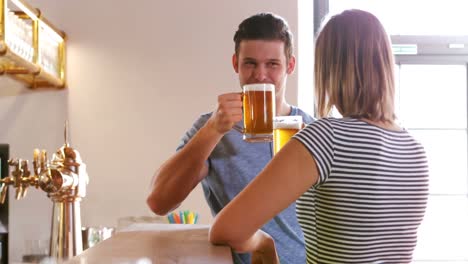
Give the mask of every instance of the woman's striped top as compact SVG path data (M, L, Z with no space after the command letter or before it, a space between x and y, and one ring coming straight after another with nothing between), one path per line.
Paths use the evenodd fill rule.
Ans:
M428 194L428 168L426 155L422 146L406 131L390 131L353 118L324 118L309 125L295 136L312 154L318 167L319 177L316 184L300 197L296 204L296 213L305 237L307 259L308 263L410 263L417 240L417 230L424 216Z

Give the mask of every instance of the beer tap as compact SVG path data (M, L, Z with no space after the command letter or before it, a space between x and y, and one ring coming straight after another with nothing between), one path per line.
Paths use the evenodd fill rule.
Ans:
M24 198L27 192L27 189L30 184L30 177L34 177L35 176L31 176L31 173L28 167L28 160L21 160L20 163L21 163L22 175L20 179L18 180L22 181L20 183L19 189L20 187L19 194L17 191L16 199Z
M17 184L19 178L21 177L22 173L20 166L20 163L17 159L13 160L9 159L8 162L9 166L13 166L15 169L12 171L11 176L6 177L2 179L0 179L1 184L0 197L0 202L3 204L5 201L8 188L9 185L13 185L16 189L18 193L18 189Z
M18 159L12 159L8 160L9 166L13 168L9 176L0 180L0 202L4 203L9 185L15 188L16 192L16 199L20 199L26 196L28 187L34 187L47 193L47 196L53 201L52 224L50 246L50 256L60 260L65 260L82 252L81 222L80 209L80 200L86 196L86 186L89 180L86 170L86 166L82 161L79 152L72 148L68 142L68 124L65 122L64 136L65 144L53 154L50 162L47 158L47 152L44 150L35 149L33 155L33 168L31 172L28 167L28 160Z
M15 167L10 176L0 180L2 184L1 190L2 202L6 198L6 194L8 185L12 185L15 189L16 190L16 194L15 196L17 200L23 197L24 191L24 187L22 183L23 178L23 174L26 170L26 173L30 171L28 169L24 170L25 165L27 168L27 162L25 162L21 159L9 159L8 162L9 166Z

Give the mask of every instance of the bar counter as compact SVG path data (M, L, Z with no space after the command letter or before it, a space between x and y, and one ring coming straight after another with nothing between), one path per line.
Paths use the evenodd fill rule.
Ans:
M205 264L233 264L232 260L230 248L226 246L214 246L208 240L209 225L203 225L161 224L134 224L118 232L108 239L103 241L84 251L79 255L64 263L71 264L92 264L96 263L129 264L172 264L176 263Z

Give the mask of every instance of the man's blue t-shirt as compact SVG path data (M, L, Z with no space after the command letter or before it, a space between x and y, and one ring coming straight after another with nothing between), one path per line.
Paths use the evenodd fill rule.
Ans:
M207 161L208 169L208 174L201 182L206 200L214 216L248 185L253 178L259 173L272 158L273 148L272 143L268 142L262 143L250 143L243 141L242 134L234 129L232 129L225 134L210 155ZM305 263L305 246L302 232L297 221L295 210L295 203L293 203L261 228L264 231L273 237L281 263ZM212 113L201 115L193 126L184 136L177 150L181 149L197 132L207 121L211 117ZM292 107L290 115L299 115L303 116L303 121L307 124L313 121L312 117L296 107ZM250 254L233 254L233 258L235 263L243 264L250 263ZM255 212L246 212L245 216L246 222ZM235 125L243 128L242 121Z

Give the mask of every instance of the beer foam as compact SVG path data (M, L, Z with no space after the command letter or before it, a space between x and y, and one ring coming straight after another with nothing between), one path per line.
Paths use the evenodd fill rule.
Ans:
M247 84L243 86L244 91L273 91L275 90L275 86L273 84L263 83L257 83L255 84Z
M273 121L273 125L274 129L301 129L302 127L303 121L302 116L276 116Z

